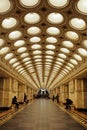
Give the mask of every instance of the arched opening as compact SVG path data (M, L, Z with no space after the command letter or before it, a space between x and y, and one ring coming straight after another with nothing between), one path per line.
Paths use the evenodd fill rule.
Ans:
M49 98L49 93L47 89L46 89L40 88L42 89L39 89L37 94L37 98Z

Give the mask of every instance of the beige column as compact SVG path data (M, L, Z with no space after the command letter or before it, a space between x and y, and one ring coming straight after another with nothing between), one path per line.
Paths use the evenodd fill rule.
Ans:
M3 87L2 92L2 100L1 107L10 107L11 106L12 98L12 91L11 93L12 87L12 78L4 78L2 82L3 82L2 87Z
M83 79L83 83L84 89L83 87L84 99L84 108L87 109L87 79Z
M76 108L84 108L84 90L83 92L84 88L84 80L83 79L79 80L81 79L76 79L75 82L75 93L74 98L75 96L74 103Z
M60 87L60 95L59 99L60 103L61 103L65 102L64 91L64 85L63 85L61 86Z
M18 90L19 92L18 87L18 81L15 79L13 79L12 82L12 97L16 96L18 99L18 92L19 94Z
M20 84L18 84L18 98L19 102L24 102L24 93L26 93L25 89L26 91L25 86L26 85Z
M53 94L53 90L49 90L49 97L52 99Z
M28 99L31 100L32 100L32 89L30 88L28 88Z
M0 107L3 107L3 86L4 78L1 77L0 80Z
M70 81L68 85L69 85L69 93L68 98L72 100L74 104L75 100L75 80L74 79Z

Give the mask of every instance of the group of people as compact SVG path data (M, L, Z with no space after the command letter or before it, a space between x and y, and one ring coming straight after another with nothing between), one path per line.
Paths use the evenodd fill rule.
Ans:
M58 104L59 100L59 96L58 93L55 97L54 94L52 98L53 101L56 100Z
M67 98L66 100L65 98L66 102L62 103L65 105L65 109L71 109L71 104L72 106L73 102L71 99ZM56 100L58 104L59 102L59 97L58 93L55 97L53 94L52 100L55 101Z
M15 104L16 108L19 108L19 103L16 96L15 95L12 99L12 104ZM27 96L24 92L24 101L26 104L30 101L27 99Z

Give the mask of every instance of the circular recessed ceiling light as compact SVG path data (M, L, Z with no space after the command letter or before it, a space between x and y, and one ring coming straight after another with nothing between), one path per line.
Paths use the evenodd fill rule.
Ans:
M37 50L33 51L33 54L41 54L41 51L40 50Z
M52 59L53 59L53 56L46 55L45 58Z
M50 13L47 17L47 21L52 24L61 24L64 20L63 15L59 13L55 12L54 13Z
M48 0L48 3L52 6L58 8L63 8L67 6L69 2L69 0Z
M47 39L46 37L46 42L51 43L56 43L57 41L58 40L54 37L48 37Z
M27 49L26 47L21 47L16 51L19 53L25 52Z
M41 62L43 60L41 59L36 59L33 61L37 62Z
M70 59L70 62L75 65L79 64L78 63L75 59Z
M20 65L15 68L17 70L21 68L23 66Z
M8 48L10 47L4 47L0 49L0 55L3 55L7 53L7 51L8 53L10 49Z
M3 46L5 42L4 39L0 38L0 47Z
M54 50L55 48L55 46L53 45L46 45L47 50L48 49L50 49Z
M52 59L45 59L46 62L52 62Z
M31 7L29 8L32 8L38 5L40 1L41 0L19 0L20 4L24 7L27 8Z
M8 60L12 58L13 57L13 53L8 53L7 55L6 53L5 60Z
M54 53L54 51L49 50L45 52L47 53L45 54L48 54L53 55Z
M86 49L87 47L87 40L86 39L82 41L82 43Z
M21 62L17 62L13 64L12 67L17 67L20 63Z
M64 67L71 71L73 69L71 67L67 66Z
M48 28L47 28L46 32L50 35L59 35L60 34L60 30L58 28L54 27L50 27Z
M72 48L74 47L73 43L70 41L63 41L62 43L65 47Z
M32 37L32 39L31 37L29 41L33 43L36 43L41 41L42 40L38 37Z
M19 31L14 31L10 33L9 34L9 39L11 40L15 40L19 39L22 35L23 34Z
M41 47L41 45L37 44L35 44L30 47L33 49L40 49Z
M12 5L10 1L11 0L0 0L0 14L6 13L11 10L12 6L11 8Z
M70 26L73 28L77 30L82 30L86 29L86 23L83 19L79 18L72 18L69 22Z
M2 22L2 27L6 29L10 29L16 26L18 22L17 21L16 19L12 17L7 17L9 18L5 18Z
M12 64L16 62L17 60L17 58L12 58L9 62L9 64Z
M33 57L36 59L37 58L42 58L42 56L41 55L37 55Z
M62 53L59 53L58 56L65 59L66 57L66 55Z
M87 15L87 0L79 0L76 5L76 7L79 13L81 13L85 15Z
M60 58L58 58L55 60L62 62L64 62L64 60Z
M21 53L21 58L23 58L29 56L29 54L27 53L23 53L22 55Z
M80 55L76 54L73 55L76 60L81 61L82 61L82 57Z
M29 24L35 24L39 22L40 20L41 19L39 14L35 13L31 12L33 13L29 13L24 16L24 21Z
M86 56L87 58L87 50L83 49L84 48L79 48L78 51L82 56Z
M59 65L63 65L64 64L58 61L54 62Z
M25 41L23 40L19 40L15 42L14 45L15 47L19 47L24 45L25 43Z
M27 57L23 59L23 62L29 61L30 59L30 57Z
M62 48L59 50L65 53L70 53L70 51L66 48Z
M72 68L74 68L74 65L70 63L66 64Z
M79 35L75 32L71 31L67 31L65 35L66 37L72 40L76 40L75 41L79 39Z
M39 27L31 27L27 29L27 33L30 35L36 35L41 33L41 31Z

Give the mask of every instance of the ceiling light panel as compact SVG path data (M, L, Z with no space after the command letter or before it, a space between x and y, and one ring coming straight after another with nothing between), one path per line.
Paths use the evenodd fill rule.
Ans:
M6 13L10 11L12 7L12 2L11 4L10 0L2 0L4 1L0 1L0 14L2 14Z
M15 42L14 45L15 47L19 47L24 45L25 43L25 41L23 40L19 40Z
M19 39L22 35L22 32L18 31L12 31L14 32L10 32L8 37L9 37L10 40L15 40Z
M29 8L32 8L38 5L40 1L41 0L19 0L20 4L24 7L27 8L31 7Z
M24 19L25 23L30 24L35 24L39 22L40 22L41 19L39 14L32 12L33 13L29 13L24 16Z
M10 50L10 48L8 47L4 47L0 49L0 55L3 55L9 52Z
M51 43L56 43L57 41L58 40L54 37L48 37L47 39L46 37L46 42Z
M71 40L77 41L79 39L79 35L75 32L71 31L67 31L65 34L65 36Z
M59 29L55 27L50 27L46 29L46 32L50 35L59 35L60 33L60 29Z
M31 27L27 29L27 33L30 35L37 35L41 33L41 29L38 27L34 26L32 27Z
M2 27L6 29L10 29L16 26L17 26L18 22L16 18L10 17L6 18L2 21Z
M55 1L53 0L48 0L48 3L55 8L63 8L67 6L69 2L69 0L58 0L60 1L56 0Z
M79 18L72 18L69 23L71 27L77 30L82 30L86 29L86 23L83 19Z
M78 2L76 4L76 8L78 12L84 14L82 15L87 15L87 0L78 0Z
M41 41L42 40L38 37L32 37L32 39L31 37L29 41L32 43L37 43Z
M62 14L56 12L52 12L54 13L50 13L47 17L47 21L50 23L55 24L61 24L64 20L64 18Z
M6 54L4 58L6 59L4 60L8 60L12 58L13 57L13 53L9 53L7 54Z
M0 47L1 47L5 44L5 40L1 38L0 39Z

